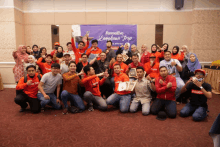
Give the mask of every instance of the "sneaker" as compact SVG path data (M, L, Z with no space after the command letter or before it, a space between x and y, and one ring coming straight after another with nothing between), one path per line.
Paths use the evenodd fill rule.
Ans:
M72 113L78 113L79 112L79 108L75 107L76 106L71 106L70 108L69 106L69 111Z
M89 105L88 111L94 111L93 105Z
M68 114L68 109L66 108L64 108L62 113L65 115L66 114Z
M18 111L21 112L23 112L27 109L23 108L22 108Z

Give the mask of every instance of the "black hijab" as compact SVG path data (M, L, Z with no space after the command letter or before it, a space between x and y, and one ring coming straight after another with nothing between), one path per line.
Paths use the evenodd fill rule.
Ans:
M176 54L175 52L174 54L172 50L172 53L174 55L175 55L179 53L179 47L178 46L174 46L173 49L176 48L177 50Z

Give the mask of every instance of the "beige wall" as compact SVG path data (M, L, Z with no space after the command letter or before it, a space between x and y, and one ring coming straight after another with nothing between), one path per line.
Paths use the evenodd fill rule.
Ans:
M70 41L71 31L71 25L80 24L137 24L137 44L139 51L142 44L147 44L148 48L155 42L155 24L164 24L163 37L163 42L168 42L170 51L174 45L182 46L183 45L187 45L191 51L196 53L200 61L205 62L219 59L220 55L220 1L216 0L185 0L184 8L179 11L175 10L173 0L158 0L154 1L150 0L80 0L66 0L65 3L61 0L49 0L45 1L39 0L2 0L0 3L0 53L0 62L13 62L12 51L20 44L31 45L35 44L46 47L49 53L52 48L51 25L59 25L59 39L62 46L66 49L66 43ZM13 65L5 63L0 65L1 72L3 77L3 82L9 84L14 83L14 79L12 71Z

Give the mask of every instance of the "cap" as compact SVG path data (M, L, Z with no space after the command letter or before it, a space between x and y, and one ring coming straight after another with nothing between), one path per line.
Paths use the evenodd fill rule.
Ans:
M196 71L195 69L195 74L198 72L202 72L205 76L206 74L205 70L201 69L197 69Z
M60 43L59 42L55 42L54 45L55 46L60 46Z
M70 53L66 52L63 54L63 56L68 55L70 56Z
M164 111L160 111L157 116L156 119L161 120L161 121L166 120L167 117L165 112Z
M156 58L156 56L152 54L151 54L150 58Z
M47 54L46 57L50 56L52 58L54 57L50 54Z

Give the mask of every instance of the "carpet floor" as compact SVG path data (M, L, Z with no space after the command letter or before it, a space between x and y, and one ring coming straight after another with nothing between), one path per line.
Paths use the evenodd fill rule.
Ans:
M71 114L63 115L61 110L54 110L48 109L43 113L33 114L28 110L22 113L19 112L20 107L14 103L15 89L5 89L4 91L0 91L0 146L17 147L77 147L120 147L167 147L212 147L213 145L212 139L208 134L209 131L215 119L220 112L220 96L214 94L212 99L208 100L209 110L210 110L209 115L203 122L193 122L192 117L182 118L179 115L179 111L183 108L185 104L177 105L177 112L178 114L176 119L167 119L164 121L158 121L154 115L143 116L141 112L121 114L118 109L112 108L111 106L107 112L103 112L96 109L92 112L85 110L84 112L76 114Z

